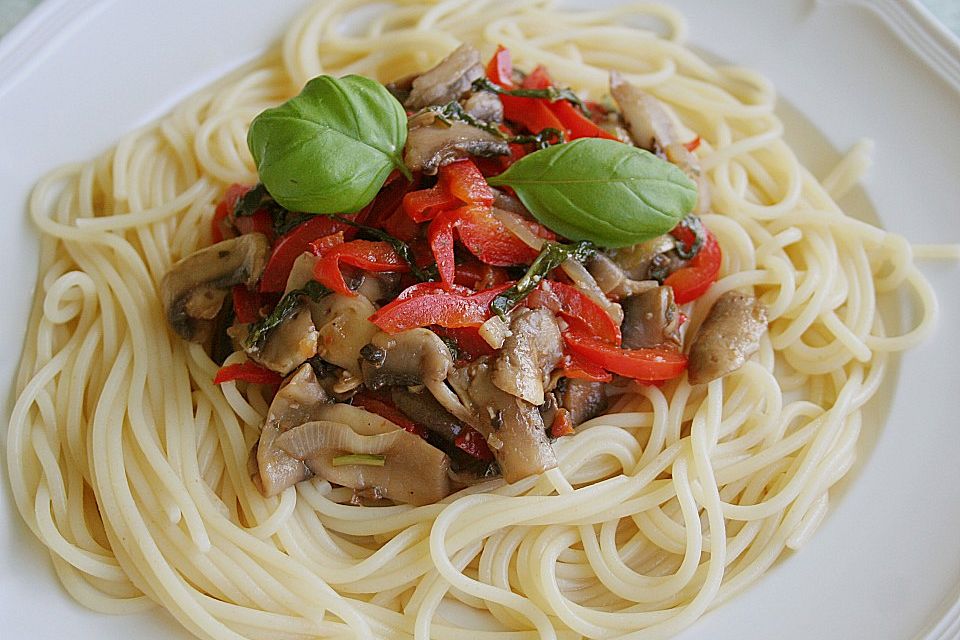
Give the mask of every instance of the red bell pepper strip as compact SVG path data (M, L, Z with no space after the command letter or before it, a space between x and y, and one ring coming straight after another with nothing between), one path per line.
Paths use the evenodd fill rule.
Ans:
M237 202L251 187L236 183L228 187L222 200L217 206L213 217L211 221L211 231L213 242L217 243L225 239L232 224L231 218Z
M283 379L280 374L251 361L233 364L224 366L219 369L214 379L214 384L220 384L235 380L258 384L271 385L278 385L282 383Z
M452 283L455 277L454 232L455 228L463 245L482 262L496 266L507 266L528 264L536 258L538 253L509 231L487 206L468 205L457 209L441 212L430 224L427 234L443 283ZM552 238L553 234L536 223L528 223L528 227L542 237Z
M598 339L566 331L563 336L570 352L610 372L643 382L655 382L673 379L683 373L687 366L687 357L680 353L665 349L624 349L605 343Z
M560 100L550 104L550 108L569 133L568 140L572 140L585 137L618 140L618 138L600 127L588 118L569 102L565 100Z
M699 147L701 143L701 139L698 134L694 139L689 142L683 144L688 151L693 152Z
M478 327L447 328L433 325L432 329L437 335L451 340L455 343L460 356L457 362L471 362L484 355L491 356L495 354L496 350L480 336Z
M617 346L621 343L621 330L607 312L577 287L545 279L541 281L537 289L528 296L527 302L529 306L543 306L558 314L568 322L571 330L579 334L598 338L604 342Z
M235 318L242 323L251 323L260 319L260 309L262 305L258 292L249 290L246 285L237 285L232 288L232 298Z
M573 426L569 416L569 411L563 407L557 410L555 418L551 426L551 437L558 438L575 433Z
M502 45L498 45L497 49L486 68L486 75L492 82L500 86L508 89L513 87L512 75L513 77L512 57L509 50Z
M561 130L567 131L567 141L584 137L592 137L618 140L615 136L599 127L569 102L565 100L551 102L544 100L550 110L561 124ZM523 87L533 89L546 89L552 86L553 82L545 68L541 64L524 80Z
M507 271L503 268L485 264L476 260L466 260L456 265L454 283L475 290L484 290L502 284L510 279Z
M303 253L309 251L311 242L338 232L344 232L349 238L356 230L328 215L316 215L293 229L279 238L275 244L263 272L259 288L263 292L281 292L285 289L288 276L296 259Z
M337 232L317 239L310 242L309 247L309 251L318 257L324 255L329 249L345 243L344 234L341 230Z
M698 298L708 290L712 283L716 281L720 270L722 259L722 251L714 235L706 230L706 240L697 255L693 257L687 266L678 270L671 274L665 279L663 285L673 287L674 297L677 304L684 304Z
M486 462L494 460L494 456L482 435L471 427L467 426L455 439L454 445L473 457Z
M409 266L394 250L387 242L360 240L353 240L327 249L314 266L314 276L317 281L333 291L350 297L358 295L347 286L340 268L341 263L375 272L404 272L409 270Z
M510 287L512 283L507 283L478 293L466 294L458 287L452 291L442 290L434 283L421 283L430 287L415 285L402 292L399 297L378 310L368 319L382 330L392 334L414 328L435 325L449 328L466 327L477 327L492 316L490 304L495 297ZM416 288L415 294L409 291Z
M463 204L479 204L491 206L494 200L494 193L481 172L471 160L462 160L441 167L437 184L433 188L407 193L403 198L403 206L410 218L417 222L423 222L433 218L441 211L461 206Z
M384 398L376 396L366 391L362 391L353 396L352 401L353 405L384 418L395 424L404 430L424 438L428 437L426 428L412 421L391 403L387 402Z
M561 360L559 365L562 370L564 377L580 379L601 382L608 382L612 381L612 375L601 367L575 354L568 351Z
M256 211L253 215L239 217L235 218L234 225L241 234L246 234L256 232L265 235L272 244L275 237L271 215L265 210L261 209Z
M541 98L528 98L505 95L500 96L504 109L504 118L522 125L533 134L537 134L548 128L560 131L567 135L566 129L563 124L550 108L548 100Z

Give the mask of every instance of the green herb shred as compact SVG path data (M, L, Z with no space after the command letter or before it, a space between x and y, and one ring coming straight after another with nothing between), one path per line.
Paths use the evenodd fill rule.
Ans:
M316 301L332 292L318 282L311 280L303 288L292 290L284 296L269 315L251 325L244 344L248 349L259 350L263 345L269 332L281 324L292 315L299 305L301 296L307 296Z
M587 241L581 241L576 243L566 244L551 242L546 242L537 257L525 273L514 285L497 296L490 304L490 310L505 321L507 314L532 291L536 288L542 279L568 259L573 259L579 262L583 262L595 254L596 248L593 244Z
M331 464L335 467L354 464L369 466L384 466L385 462L385 456L373 454L351 454L334 457Z

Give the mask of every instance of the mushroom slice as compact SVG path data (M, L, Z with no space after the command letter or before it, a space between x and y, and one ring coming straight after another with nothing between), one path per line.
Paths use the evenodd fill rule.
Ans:
M615 299L625 298L658 287L658 283L654 280L636 280L629 278L622 268L609 257L598 251L586 264L588 270L595 280L603 293Z
M510 333L493 362L491 377L492 383L500 389L539 407L544 401L544 389L555 366L562 356L562 339L555 317L546 309L523 309L514 314L510 323Z
M607 408L607 397L604 390L604 384L600 382L576 379L564 378L555 392L559 408L566 409L572 425L576 426L602 413Z
M302 462L317 475L333 483L355 489L365 497L384 498L416 505L433 504L451 493L448 472L451 464L448 456L419 437L402 429L388 420L359 408L343 404L326 405L321 412L322 418L290 429L276 438L275 445L293 458Z
M714 304L700 328L692 344L689 356L688 373L690 385L704 384L739 369L750 355L758 351L760 339L767 327L767 312L765 306L755 297L735 291L730 291L722 295Z
M293 427L319 418L318 409L327 403L329 399L317 380L310 364L304 364L287 381L274 398L269 409L256 450L256 458L262 494L269 497L279 493L288 487L310 477L312 473L303 462L289 455L277 446L276 441L281 434Z
M699 160L693 152L689 151L680 139L676 126L661 102L628 82L620 73L613 71L610 75L611 94L620 108L631 137L636 145L652 152L662 151L667 160L681 168L698 185L698 201L695 209L699 214L709 211L709 194L707 182L701 170Z
M440 167L458 160L472 156L491 157L509 155L509 145L505 140L491 133L459 121L447 122L440 120L431 112L422 112L411 117L408 123L409 130L404 155L404 162L411 171L420 171L429 175L435 175Z
M453 361L449 349L436 334L426 328L416 328L391 335L384 332L375 333L361 352L363 359L361 367L364 383L370 390L377 390L384 387L398 385L405 386L438 383L444 380L453 369Z
M372 303L363 296L347 296L335 293L326 296L318 301L310 303L312 317L318 328L318 343L317 354L324 360L345 369L353 376L358 378L361 374L361 350L379 330L368 319L376 310Z
M470 425L484 436L502 470L507 483L513 483L532 475L538 474L557 466L555 454L547 439L543 420L536 406L503 391L492 383L490 359L483 357L466 366L453 371L448 378L450 385L467 411Z
M246 354L252 359L264 366L283 375L288 374L300 365L317 354L319 335L315 327L309 306L302 301L292 307L279 324L270 330L259 344L251 345L247 343L247 324L232 328L231 334L238 338Z
M624 320L621 326L623 348L633 349L663 347L679 350L681 343L679 332L680 322L680 312L674 300L673 289L668 286L660 286L627 298L622 301L624 312Z
M284 293L285 295L294 290L303 289L305 285L314 279L314 270L318 257L312 253L304 252L295 259L288 277Z
M196 252L174 264L161 281L161 297L167 318L174 331L187 340L194 342L203 342L210 337L215 319L230 288L240 284L251 286L257 282L264 268L270 249L268 239L260 233L251 233L223 241Z
M686 262L678 257L675 250L676 244L674 238L668 234L664 235L624 248L611 251L610 258L623 272L626 277L636 281L661 280L674 271L684 266Z
M468 114L477 119L489 123L499 123L503 121L503 104L499 97L493 93L488 91L479 91L474 93L463 102L463 108Z
M464 424L444 408L432 395L429 391L423 390L416 392L410 391L406 387L396 386L391 389L391 399L395 407L417 424L436 434L445 441L452 444L455 440L464 430Z
M471 88L473 82L485 74L479 51L468 44L462 44L434 67L412 80L411 89L404 105L407 109L416 110L435 104L444 104L458 99Z

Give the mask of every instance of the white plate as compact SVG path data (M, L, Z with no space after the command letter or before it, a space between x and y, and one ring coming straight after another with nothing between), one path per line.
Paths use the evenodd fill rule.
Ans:
M864 638L887 640L960 638L960 342L952 330L960 325L960 270L954 265L929 263L922 266L939 293L943 317L936 337L903 358L897 383L868 417L862 456L820 531L802 551L784 558L758 584L708 615L681 637L687 639L775 638L779 640ZM919 242L960 241L960 43L907 0L801 0L717 2L710 0L676 0L691 22L691 44L720 58L760 70L776 83L784 99L789 141L818 176L863 135L877 140L876 163L865 183L866 193L845 203L860 216L878 215L886 227ZM238 0L232 2L77 0L49 0L0 43L0 193L3 199L0 269L7 286L7 301L0 311L0 389L11 390L36 272L36 235L23 213L30 187L43 173L62 163L86 159L112 144L122 134L157 117L190 92L264 49L306 2ZM109 638L168 639L184 635L166 613L115 618L90 612L73 602L58 584L46 554L20 521L7 489L0 492L0 616L3 638ZM5 393L4 414L9 415L13 392Z

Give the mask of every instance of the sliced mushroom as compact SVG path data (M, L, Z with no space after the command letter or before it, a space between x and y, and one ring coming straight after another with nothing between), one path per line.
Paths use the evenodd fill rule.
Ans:
M674 300L673 289L668 286L661 286L622 300L624 320L621 326L622 342L623 347L631 349L663 347L679 350L681 343L679 331L681 316Z
M292 457L277 446L276 441L280 434L296 426L319 418L319 408L329 402L329 398L319 384L309 364L304 364L288 380L273 399L263 426L256 452L256 459L259 472L260 488L264 496L272 496L297 483L312 476L312 472L302 461Z
M303 288L307 283L314 279L314 270L318 257L311 253L303 252L294 262L288 277L284 293Z
M215 319L230 288L236 285L252 286L257 282L264 268L270 249L268 239L260 233L253 233L226 240L196 252L174 264L161 282L161 297L167 318L174 330L184 339L195 342L203 342L210 337Z
M451 490L448 474L451 462L448 456L419 437L402 429L388 420L359 408L344 404L333 404L324 406L319 420L306 423L291 429L278 436L274 444L295 459L302 462L317 475L333 483L355 489L361 496L369 498L384 498L416 505L432 504L449 495ZM347 463L341 456L357 455L382 457L382 464Z
M229 334L234 337L247 355L253 360L268 368L285 376L317 353L319 335L315 327L309 306L301 300L283 319L281 323L269 331L260 343L251 345L246 342L250 325L237 325L228 330Z
M310 303L312 317L317 326L318 340L317 354L324 360L345 369L359 381L361 375L360 354L361 348L368 343L379 330L368 319L375 311L373 304L363 296L347 296L334 293Z
M405 387L397 386L391 389L391 400L398 409L417 424L421 425L444 440L452 443L464 431L464 424L450 413L426 390L414 392Z
M566 409L572 425L576 426L602 413L607 408L607 397L604 390L604 383L586 380L563 378L556 391L557 401L559 408Z
M544 401L544 388L550 378L551 373L562 356L562 338L554 315L548 309L523 309L513 314L510 324L510 333L493 362L490 380L500 389L539 407Z
M545 426L537 407L498 388L492 382L491 365L487 357L483 357L466 366L453 371L448 378L449 383L468 412L470 425L484 436L503 472L504 477L509 484L555 467L557 463L554 452L546 437Z
M626 277L636 281L655 280L662 281L667 275L687 264L676 255L674 238L668 234L663 235L625 248L610 251L610 258L624 273Z
M453 367L453 361L449 349L437 335L428 329L418 328L391 335L383 332L376 332L362 351L362 372L364 383L371 391L394 385L407 386L440 382L447 378Z
M431 105L444 104L458 99L471 88L472 83L484 75L484 71L479 51L468 44L462 44L434 67L412 80L410 93L403 105L408 109L417 110Z
M690 385L704 384L739 369L750 355L758 351L760 339L767 327L767 312L765 306L755 297L735 291L730 291L722 295L714 304L700 328L691 346L689 357L688 373Z
M624 270L608 256L598 251L586 264L587 269L593 277L604 294L615 299L625 298L657 287L658 283L654 280L634 280L628 277Z
M499 97L493 93L488 91L478 91L469 96L463 103L463 107L466 112L473 117L488 123L499 123L503 121L503 104Z
M350 284L357 293L373 303L380 303L395 298L399 292L401 279L401 274L394 272L375 273L361 270Z
M505 140L491 133L462 122L443 122L430 112L422 112L411 117L408 124L409 130L404 155L404 162L411 171L421 171L428 175L435 175L440 167L455 161L473 156L486 157L495 157L509 154L509 145Z
M683 144L675 124L660 101L631 84L619 72L613 71L610 75L611 94L619 106L631 137L636 145L653 152L662 151L667 160L681 168L698 185L698 200L695 210L699 213L706 213L709 209L709 194L708 185L700 167L699 159Z

